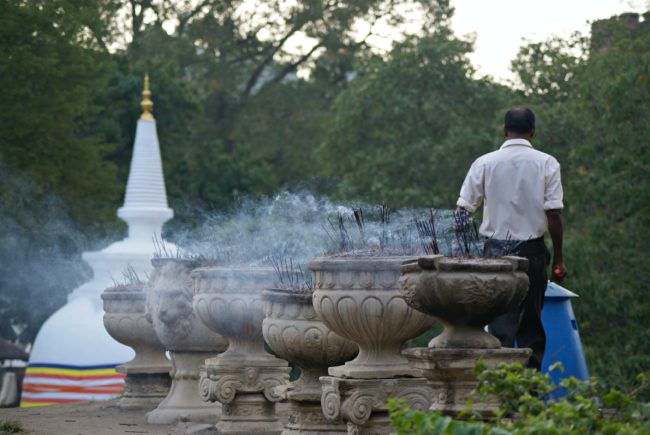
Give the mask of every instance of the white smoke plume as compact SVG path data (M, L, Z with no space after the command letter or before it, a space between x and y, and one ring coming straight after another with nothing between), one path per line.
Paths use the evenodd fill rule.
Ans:
M285 192L260 200L244 200L235 211L228 213L212 213L197 230L175 235L173 241L183 248L184 255L199 258L221 264L269 265L269 258L290 258L293 264L304 268L311 259L320 255L420 255L426 253L415 223L416 219L428 219L433 211L422 209L389 211L386 207L355 202L337 203L325 198L318 198L308 193L292 193ZM436 210L436 233L442 253L451 254L455 242L453 232L454 223L452 210Z

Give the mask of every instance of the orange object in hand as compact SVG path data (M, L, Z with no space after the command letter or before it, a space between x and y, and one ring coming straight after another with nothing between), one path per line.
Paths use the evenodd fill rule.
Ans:
M562 280L567 274L567 272L565 268L561 265L558 265L553 268L552 275L553 278L558 280Z

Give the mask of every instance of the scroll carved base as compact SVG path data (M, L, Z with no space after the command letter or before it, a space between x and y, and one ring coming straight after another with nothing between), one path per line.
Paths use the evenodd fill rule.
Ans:
M217 406L204 402L199 394L199 371L206 359L215 356L212 352L175 352L171 352L173 367L171 373L172 383L168 394L156 409L146 414L146 421L150 424L176 424L180 422L208 423L215 424L221 416L221 405Z
M222 416L216 428L220 434L254 434L277 435L281 433L284 423L276 417L276 403L282 398L274 392L275 387L288 384L290 368L284 362L284 367L277 366L263 367L236 367L212 364L216 359L206 361L206 365L202 370L200 384L200 393L203 400L207 402L219 402L222 407Z
M499 398L492 396L480 402L475 392L477 381L473 371L477 363L481 361L489 368L495 368L501 363L511 363L518 362L525 366L531 354L531 349L513 349L509 348L491 349L451 349L429 348L412 348L402 351L413 366L421 370L424 376L429 380L434 392L432 404L429 409L454 417L466 409L467 400L472 400L471 412L480 417L489 417L493 415L492 411L499 407Z
M132 409L153 410L166 397L170 390L171 380L169 373L170 366L150 367L146 369L134 369L127 366L118 366L117 371L122 373L126 373L124 392L118 402L118 407L125 409Z
M432 391L426 379L422 378L355 379L332 377L320 377L323 387L321 399L322 411L326 418L333 421L341 421L346 425L348 434L386 435L394 431L390 425L386 401L390 398L403 398L411 408L423 411L428 409L432 400Z

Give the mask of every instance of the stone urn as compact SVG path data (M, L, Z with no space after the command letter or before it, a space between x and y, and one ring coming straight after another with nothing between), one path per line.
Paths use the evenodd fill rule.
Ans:
M263 292L264 310L266 316L262 324L264 337L273 351L287 360L296 364L300 370L300 377L289 385L277 388L283 399L288 400L289 418L282 435L305 433L347 433L347 427L341 422L326 419L321 409L321 397L322 389L319 378L326 375L329 367L343 363L355 357L358 352L358 347L355 343L340 336L327 327L318 317L312 303L312 291L308 289L303 290L293 289L268 289Z
M125 381L125 389L118 403L119 407L125 409L154 409L168 393L171 382L169 375L172 363L165 357L165 348L160 342L146 314L144 283L133 283L113 286L106 289L101 296L105 313L103 319L106 330L117 341L134 349L135 357L130 361L117 367L116 371L126 374Z
M484 331L484 326L501 314L514 310L524 299L528 291L527 260L519 257L485 258L451 258L440 256L424 257L406 262L401 267L400 289L409 305L438 319L444 326L443 332L431 341L428 348L410 348L403 352L413 366L419 368L430 382L433 389L433 400L430 409L448 415L455 416L464 411L468 400L473 400L472 411L487 418L499 404L498 397L490 397L481 403L474 394L477 382L473 369L479 360L489 368L494 368L503 363L518 362L525 366L531 354L531 350L502 348L498 339Z
M273 268L251 267L207 267L194 270L192 274L194 282L194 307L200 318L207 327L228 339L228 349L218 356L207 360L201 375L200 388L201 397L207 402L218 402L223 405L222 417L216 428L219 432L228 434L241 433L280 434L283 424L276 415L276 403L282 399L274 387L288 384L290 369L287 362L265 351L262 327L264 316L262 289L274 286L275 274Z
M440 256L424 257L405 262L401 267L400 289L407 303L416 310L429 314L438 320L444 327L443 332L428 343L431 348L488 348L497 349L501 347L499 340L483 330L484 326L498 316L516 309L526 296L528 289L528 278L526 274L528 263L527 259L516 257L488 258L453 258Z
M314 286L313 305L320 318L333 331L359 345L359 355L344 365L329 368L329 374L336 377L359 378L365 379L374 378L417 377L421 376L418 369L410 366L406 358L400 354L402 342L425 332L433 323L434 319L408 305L399 290L400 264L410 257L351 257L319 257L309 262L309 267L312 271Z
M154 259L152 263L155 269L146 288L149 313L156 333L161 342L170 353L173 366L171 373L172 383L169 393L156 409L147 414L146 419L149 424L174 424L180 422L192 422L213 424L217 422L221 414L219 407L204 403L199 393L200 368L208 358L213 357L224 351L228 343L223 337L205 327L194 311L192 301L193 288L190 272L199 265L195 261L179 259Z

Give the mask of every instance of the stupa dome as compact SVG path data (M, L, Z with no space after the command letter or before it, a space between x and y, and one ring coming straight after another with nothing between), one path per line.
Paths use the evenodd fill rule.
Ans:
M145 76L142 106L143 112L137 124L133 153L123 206L117 211L117 215L128 224L128 236L99 251L82 253L82 257L93 269L93 279L77 288L68 297L68 303L54 313L42 326L34 342L24 380L21 406L34 406L88 400L99 400L112 398L120 394L123 387L123 374L117 374L114 367L131 359L134 354L132 349L119 343L109 336L104 327L101 293L122 276L122 272L131 266L140 277L146 277L152 269L150 261L154 253L154 238L161 240L162 225L173 216L173 210L168 207L155 119L152 114L153 104L150 99L149 78ZM165 242L167 249L175 253L176 247L172 244Z

